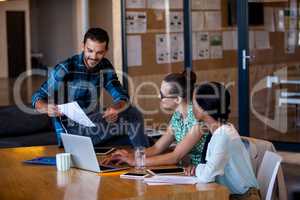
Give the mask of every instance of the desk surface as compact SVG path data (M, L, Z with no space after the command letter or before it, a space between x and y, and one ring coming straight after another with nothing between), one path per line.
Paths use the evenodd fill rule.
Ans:
M100 176L95 173L76 169L72 169L67 172L60 172L56 171L56 167L52 166L31 165L23 164L22 161L34 158L40 156L53 156L61 150L54 146L46 147L32 147L22 148L0 149L0 199L41 199L45 200L50 199L70 199L74 200L79 199L99 199L103 200L110 199L190 199L204 200L209 199L218 199L223 200L228 199L228 190L223 186L216 184L178 185L160 186L148 186L141 181L121 179L117 176Z

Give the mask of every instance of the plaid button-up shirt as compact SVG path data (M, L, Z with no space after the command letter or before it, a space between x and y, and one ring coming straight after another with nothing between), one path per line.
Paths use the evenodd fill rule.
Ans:
M122 100L128 101L129 97L126 91L124 90L119 81L112 65L107 58L103 58L102 60L92 71L88 71L84 63L83 56L83 52L82 54L76 55L56 65L53 70L50 71L48 75L48 80L44 82L40 88L32 95L32 104L35 108L35 103L39 100L43 100L57 104L76 101L87 114L99 105L100 99L101 89L103 86L112 97L113 101L116 103ZM60 140L59 133L64 132L64 130L59 119L53 117L54 128Z

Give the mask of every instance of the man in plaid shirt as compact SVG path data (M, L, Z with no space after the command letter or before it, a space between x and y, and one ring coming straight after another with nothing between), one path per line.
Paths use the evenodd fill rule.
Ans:
M120 83L113 67L109 60L104 57L108 50L109 37L106 31L100 28L91 28L85 33L83 44L83 52L68 59L56 65L53 70L49 73L48 78L36 92L32 95L32 104L35 109L42 113L46 113L51 117L59 145L61 145L60 134L66 132L72 134L82 135L91 137L94 144L102 143L116 135L127 134L133 146L148 146L148 140L144 133L144 123L142 114L135 108L130 106L128 93L123 88ZM86 127L66 119L58 109L57 104L71 102L76 101L94 123L97 127ZM100 96L102 86L112 97L114 104L103 112L100 112Z

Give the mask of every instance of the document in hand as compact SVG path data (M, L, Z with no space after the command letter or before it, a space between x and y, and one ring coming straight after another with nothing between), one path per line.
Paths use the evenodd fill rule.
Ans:
M177 176L173 175L163 176L164 175L158 176L157 175L149 178L144 178L144 182L151 185L154 185L155 183L160 184L164 183L167 184L167 183L172 184L196 184L197 182L197 177L187 176Z
M69 103L58 105L58 108L60 112L61 112L69 118L74 121L82 125L89 127L95 127L95 124L91 121L78 104L77 102L72 102L70 103Z

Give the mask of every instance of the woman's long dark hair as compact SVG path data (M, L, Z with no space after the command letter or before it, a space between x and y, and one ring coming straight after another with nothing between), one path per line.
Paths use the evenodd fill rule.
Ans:
M195 99L198 105L212 117L216 120L222 122L227 122L230 112L230 95L229 91L225 88L225 86L217 82L209 82L200 85L196 87L195 92Z

